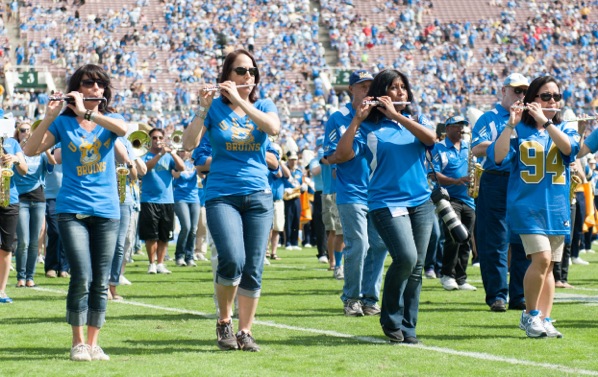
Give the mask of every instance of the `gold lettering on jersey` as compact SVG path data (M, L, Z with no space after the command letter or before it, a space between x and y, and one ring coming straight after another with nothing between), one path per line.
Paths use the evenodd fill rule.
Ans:
M218 125L221 130L226 131L229 127L228 122L227 124L226 120L224 120L220 122L219 125Z
M90 165L77 166L77 172L78 176L79 176L98 173L102 173L106 171L106 162L101 162Z
M245 144L236 144L231 142L227 142L225 145L226 145L226 150L229 151L237 151L244 152L255 151L259 151L261 148L261 143Z
M247 119L246 123L244 124L239 123L237 119L231 119L231 142L224 143L227 151L250 152L259 151L261 148L261 143L256 143L255 138L252 132L255 130L255 125Z
M73 144L75 143L70 142L68 145L68 149L72 152L75 153L77 151L77 147Z
M78 176L106 172L106 162L100 162L101 158L100 151L99 151L102 144L99 139L95 138L92 144L85 140L79 145L80 157L80 164L82 165L77 166L77 170Z
M106 149L109 149L111 144L111 139L107 139L104 143L103 145L104 145Z

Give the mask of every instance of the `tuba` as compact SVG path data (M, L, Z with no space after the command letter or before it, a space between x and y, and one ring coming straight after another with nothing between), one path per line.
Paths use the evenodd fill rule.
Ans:
M139 130L133 132L129 135L128 139L131 143L134 150L134 152L137 157L141 157L147 153L151 146L151 140L149 134L145 131Z
M470 146L468 157L468 174L470 181L468 187L468 195L474 199L478 197L481 176L484 171L480 163L476 162L476 158L473 154Z
M14 174L11 164L2 165L0 171L0 207L6 208L10 203L10 191L11 179ZM0 137L0 162L4 154L4 137Z
M117 179L117 184L119 199L121 204L124 203L126 195L127 176L129 175L129 169L124 165L120 165L116 167Z

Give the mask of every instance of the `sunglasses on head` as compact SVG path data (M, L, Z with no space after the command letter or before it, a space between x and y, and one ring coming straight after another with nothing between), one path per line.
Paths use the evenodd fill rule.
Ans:
M31 131L30 130L30 128L19 128L19 132L23 133Z
M160 136L153 136L152 139L155 140L161 140L165 138L161 136Z
M91 88L95 85L93 84L97 84L99 88L104 89L108 86L106 82L102 80L96 79L86 79L81 81L81 86L85 87L86 88Z
M248 71L251 76L256 76L258 69L254 67L250 68L241 67L237 67L232 70L239 75L245 75Z
M520 94L524 94L524 96L527 92L527 89L519 88L513 88L514 93L518 95Z
M543 101L547 102L551 100L549 99L554 99L556 103L562 99L562 95L559 93L542 93L536 96L537 97L538 97Z

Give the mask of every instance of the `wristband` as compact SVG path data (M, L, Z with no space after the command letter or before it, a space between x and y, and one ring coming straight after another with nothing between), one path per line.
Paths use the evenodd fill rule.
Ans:
M199 112L197 116L202 119L205 120L207 116L207 112Z
M92 110L87 110L84 115L84 119L89 121L91 120L92 112L93 114Z
M550 125L553 125L554 123L553 124L552 120L549 120L541 126L545 129Z
M505 125L505 127L510 128L508 129L514 130L515 126L514 126L507 122Z

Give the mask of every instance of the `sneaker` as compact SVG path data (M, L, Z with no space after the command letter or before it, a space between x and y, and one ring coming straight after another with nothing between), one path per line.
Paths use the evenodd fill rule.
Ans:
M595 250L591 249L587 249L587 251L586 249L587 253L595 254L597 252Z
M45 257L43 255L39 255L37 259L37 263L40 264L44 264L45 262Z
M161 264L157 264L156 268L156 272L160 274L171 274L171 271L167 269L163 263L159 263Z
M408 337L404 337L403 344L413 345L420 344L421 342L417 337L413 336L406 336Z
M338 267L335 267L333 275L335 279L340 280L344 280L344 270L342 265Z
M119 284L122 285L132 285L132 284L124 275L120 275L119 280Z
M585 249L580 249L579 252L579 254L586 254L587 250Z
M239 331L236 335L237 342L239 349L243 351L254 352L259 352L260 348L259 347L250 333L242 332L244 331Z
M296 246L292 246L292 250L299 251L303 249L299 246L295 245Z
M522 311L519 325L520 329L525 330L528 337L533 338L543 337L547 336L547 332L541 319L541 311L536 315L532 315Z
M382 329L385 335L389 338L391 343L399 343L403 342L404 338L404 336L401 330L400 329L396 330L391 330L387 329L383 326L382 325Z
M307 244L303 245L305 248L312 248L312 245L309 243L305 243Z
M150 263L148 269L148 274L156 274L157 272L157 267L155 263Z
M584 260L580 257L575 257L571 258L571 264L582 265L589 265L590 263Z
M294 250L293 246L289 246L291 245L287 246L284 248L287 250Z
M498 299L490 306L490 310L494 312L506 312L507 309L504 301L499 299Z
M328 257L324 255L323 255L319 257L318 256L318 261L319 263L328 264L329 262Z
M476 291L477 289L475 286L471 285L470 284L466 282L466 283L457 286L459 290L472 291Z
M344 312L345 316L355 316L357 317L364 316L364 313L362 309L362 305L360 301L358 300L352 300L350 299L345 302L344 307Z
M451 276L443 276L440 280L440 282L443 288L448 291L454 290L458 290L460 288L459 287L455 279L450 277Z
M186 262L186 265L190 267L197 267L197 265L194 260L190 260Z
M89 345L85 344L82 343L72 347L70 353L70 360L75 361L91 361L90 349Z
M197 260L198 261L208 261L208 260L204 254L196 254Z
M474 263L473 262L472 267L478 268L480 267L480 263L478 262Z
M217 332L217 344L220 350L236 350L239 346L238 341L234 334L233 326L232 325L232 321L229 320L228 322L223 322L217 321L216 334Z
M4 291L0 291L0 304L8 304L13 303L13 300L9 297L8 297Z
M56 271L54 270L48 270L45 274L46 277L49 278L57 278L57 276L58 276Z
M101 347L96 345L91 350L91 360L102 361L109 361L110 357L104 353L104 352Z
M267 257L264 257L264 265L271 265L271 264Z
M550 318L545 318L543 322L544 327L546 331L547 337L552 337L561 338L564 336L554 327L552 319Z
M374 303L375 304L371 305L362 304L362 310L365 316L372 316L379 315L381 311L381 309L378 304Z
M185 259L180 258L176 260L176 266L183 267L187 266L187 263L183 260Z
M58 276L61 278L70 278L70 274L66 271L61 271Z
M433 269L430 269L425 271L425 277L429 279L435 279L438 277Z

